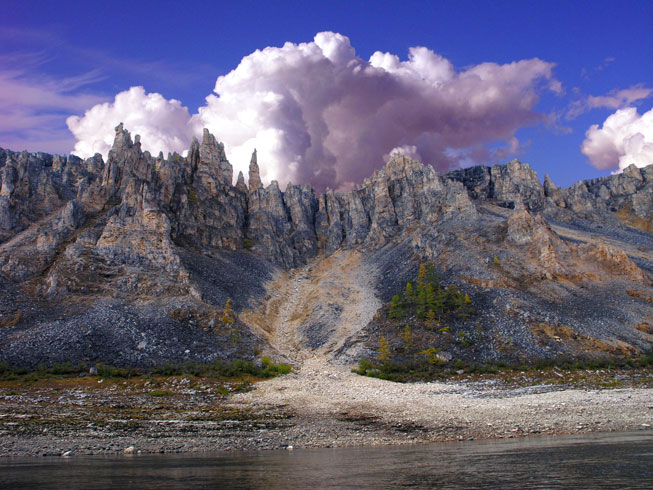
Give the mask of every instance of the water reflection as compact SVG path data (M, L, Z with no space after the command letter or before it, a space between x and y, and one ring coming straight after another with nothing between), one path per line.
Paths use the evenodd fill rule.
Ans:
M503 488L511 489L534 488L650 488L653 481L653 436L645 432L624 434L613 434L438 444L403 447L357 448L222 453L207 455L165 455L157 456L50 458L5 460L0 462L0 488L38 488L93 489L106 488L173 489L207 487L216 488L249 489L388 488Z

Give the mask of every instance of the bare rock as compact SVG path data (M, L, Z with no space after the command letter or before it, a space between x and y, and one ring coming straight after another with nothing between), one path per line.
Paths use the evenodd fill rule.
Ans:
M634 281L649 284L650 281L646 275L628 256L623 250L610 246L601 240L598 244L589 244L582 247L580 251L584 259L594 261L598 263L606 269L610 275L620 277L626 277Z
M247 186L246 186L243 173L240 171L237 178L236 188L237 188L243 192L247 192Z
M495 166L491 168L491 197L507 207L514 207L514 203L520 199L524 202L528 209L538 211L542 209L544 204L544 191L535 173L528 164L522 163L517 160L513 160L504 166Z
M233 169L226 157L223 144L218 142L214 136L205 128L203 131L203 138L199 150L199 163L197 172L203 176L201 178L208 180L206 184L210 186L210 179L213 175L223 184L231 185L233 180Z
M257 153L254 149L250 162L249 169L249 177L248 179L250 192L254 191L262 187L259 168L257 161Z

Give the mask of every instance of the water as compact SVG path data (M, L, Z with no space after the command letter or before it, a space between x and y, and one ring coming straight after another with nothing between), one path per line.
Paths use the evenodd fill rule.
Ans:
M293 489L350 488L358 490L408 488L477 489L627 488L632 489L653 489L653 435L644 432L621 434L606 434L421 445L405 447L355 448L219 453L208 455L144 455L117 457L29 458L0 460L0 487L10 489L31 488L92 489L109 488L166 489L207 488L251 489Z

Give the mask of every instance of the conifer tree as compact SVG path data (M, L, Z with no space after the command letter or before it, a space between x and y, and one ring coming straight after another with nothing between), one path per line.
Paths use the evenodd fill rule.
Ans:
M411 282L409 280L406 285L405 291L405 295L407 302L412 303L414 300L414 290Z
M402 315L403 311L403 305L401 299L399 295L392 296L389 312L389 317L392 319L397 319Z
M427 271L426 265L425 263L421 263L419 268L417 282L419 287L424 287Z
M435 308L436 298L434 288L432 283L428 283L426 286L425 291L426 297L426 301L428 308L432 310Z
M409 325L407 324L406 323L403 333L403 338L406 350L410 349L412 346L413 341L412 338L412 333Z
M435 289L439 289L440 288L439 277L437 273L433 264L429 264L427 265L426 276L426 280L431 283L433 284Z
M438 318L438 322L440 321L445 309L445 297L446 293L439 287L435 297L435 304L433 309L436 313Z
M427 301L425 289L420 287L417 299L417 316L423 320L426 316Z
M472 310L471 303L472 303L471 298L470 298L468 293L465 293L461 301L461 315L464 319L468 318Z
M445 295L444 299L445 305L445 309L448 311L456 311L458 304L458 300L457 296L459 295L456 285L449 285L445 291Z
M379 341L378 358L379 361L387 361L389 358L389 346L388 342L385 337L386 336L382 336Z
M231 306L231 300L229 299L228 298L225 307L223 311L222 321L225 325L230 326L234 323L235 319L234 313Z

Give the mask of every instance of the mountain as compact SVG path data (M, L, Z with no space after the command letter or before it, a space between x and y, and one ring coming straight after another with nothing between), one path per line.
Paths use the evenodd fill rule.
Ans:
M420 348L435 347L443 361L483 362L618 356L632 357L651 350L653 338L653 164L645 168L629 167L621 174L582 182L561 190L546 175L543 186L529 165L515 161L491 167L478 166L440 175L432 168L398 154L355 189L342 194L328 190L319 196L309 185L262 186L256 152L252 155L247 186L241 173L233 186L233 170L220 143L205 129L201 143L194 139L186 156L142 153L138 135L133 139L120 124L106 162L99 154L89 159L0 150L0 360L27 367L58 362L91 362L139 366L256 357L262 353L296 362L318 354L343 363L377 355L380 337L388 337L391 351L399 355L401 330L407 324L419 333ZM457 291L470 302L469 312L425 319L416 317L410 307L391 315L388 304L405 289L407 281L416 282L422 262L437 276L437 291ZM229 299L233 313L223 311Z

